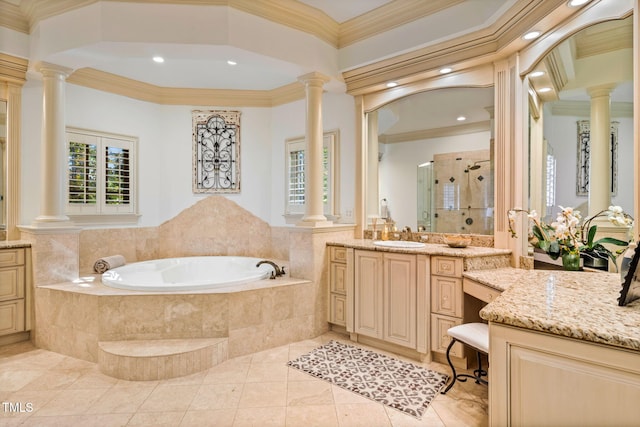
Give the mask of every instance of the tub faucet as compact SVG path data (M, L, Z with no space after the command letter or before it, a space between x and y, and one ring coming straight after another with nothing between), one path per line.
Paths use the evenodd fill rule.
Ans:
M280 267L277 266L273 261L265 260L261 260L256 264L256 268L263 264L268 264L272 266L274 270L271 275L269 279L274 279L277 277L283 276L285 273L284 266Z

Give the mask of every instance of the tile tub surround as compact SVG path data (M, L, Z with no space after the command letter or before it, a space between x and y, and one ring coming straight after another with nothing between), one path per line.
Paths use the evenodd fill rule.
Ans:
M506 269L490 271L473 271L464 273L464 276L505 292L480 311L481 317L488 321L581 340L640 351L640 299L624 307L619 307L617 301L621 288L620 275L612 273Z
M313 327L315 312L312 282L288 277L254 282L230 294L226 288L213 291L160 293L129 291L110 288L102 285L98 276L90 276L87 280L36 287L36 317L39 323L35 336L36 346L92 362L98 362L98 344L107 341L218 338L228 338L228 357L234 357L317 335Z

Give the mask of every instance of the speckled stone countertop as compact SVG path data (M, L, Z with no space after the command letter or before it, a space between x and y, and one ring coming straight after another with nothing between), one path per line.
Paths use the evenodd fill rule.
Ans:
M31 246L30 242L19 240L6 240L4 241L0 241L0 249L4 249L21 248L29 247Z
M330 242L326 244L333 246L349 247L356 249L373 250L387 252L415 254L438 255L460 257L470 258L503 255L510 255L511 251L507 249L500 249L483 247L469 246L465 248L450 248L447 244L431 243L427 242L423 248L397 248L377 246L373 244L373 241L368 239L349 239L349 240Z
M522 270L511 268L465 272L463 276L505 292L480 311L480 316L487 321L499 323L576 339L625 348L640 352L640 299L624 307L619 307L617 301L621 288L620 276L614 273L557 271L553 270Z

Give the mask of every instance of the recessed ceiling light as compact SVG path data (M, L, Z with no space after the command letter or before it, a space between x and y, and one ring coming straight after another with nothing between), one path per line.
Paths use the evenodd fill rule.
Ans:
M542 88L541 88L537 91L540 93L550 92L552 89L549 87L544 87Z
M158 63L162 63L164 62L164 58L160 56L155 56L152 58L154 62Z
M592 0L571 0L568 2L568 6L571 7L576 7L581 6L587 3Z
M532 40L540 36L541 32L537 30L536 30L526 33L523 37L523 39L528 40Z
M466 117L462 115L460 116L458 116L456 120L459 121L465 121L466 119Z
M445 67L441 69L438 71L442 74L444 74L452 72L452 68L448 67Z
M397 83L395 82L388 82L385 87L392 88L397 86Z
M534 71L536 72L532 72L529 76L535 78L535 77L539 77L545 74L545 72L541 71Z
M233 60L227 60L227 64L233 66L233 65L237 65L237 62Z

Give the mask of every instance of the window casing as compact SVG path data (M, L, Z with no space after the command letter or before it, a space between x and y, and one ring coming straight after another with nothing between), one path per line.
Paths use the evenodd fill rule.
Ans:
M106 216L123 217L127 215L136 215L136 151L137 141L136 137L130 137L76 129L67 129L66 147L67 159L67 185L66 198L67 214L77 221L76 217L87 216Z
M306 157L305 153L306 145L304 137L286 140L285 161L286 174L285 203L285 217L295 220L303 215L305 210L306 170ZM338 215L338 191L337 186L338 180L338 152L338 130L323 134L323 181L322 187L323 201L323 214L329 218L336 219Z

